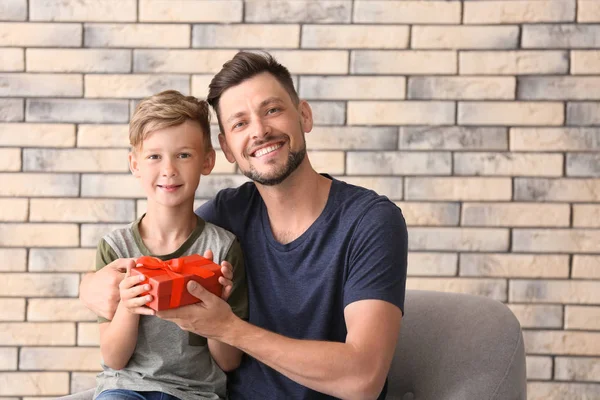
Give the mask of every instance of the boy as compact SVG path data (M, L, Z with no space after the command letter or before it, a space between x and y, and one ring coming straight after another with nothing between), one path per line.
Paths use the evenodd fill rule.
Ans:
M139 297L150 285L137 285L145 278L129 274L135 258L150 255L166 260L192 254L203 254L209 249L214 252L215 262L223 261L222 266L223 277L219 280L224 287L222 298L228 301L233 311L242 318L247 318L247 291L240 245L234 235L197 217L193 212L194 195L202 175L208 175L214 166L215 152L211 144L208 104L175 91L165 91L143 100L136 109L129 126L129 133L132 150L129 155L130 170L142 185L147 197L147 212L127 228L112 231L99 242L97 254L97 271L118 258L128 267L126 276L119 285L121 299L112 321L100 319L100 345L103 362L103 372L98 375L98 384L94 398L103 400L110 399L216 399L225 398L226 371L235 369L241 361L242 352L234 347L184 331L174 324L152 315L153 311L143 306L152 296Z

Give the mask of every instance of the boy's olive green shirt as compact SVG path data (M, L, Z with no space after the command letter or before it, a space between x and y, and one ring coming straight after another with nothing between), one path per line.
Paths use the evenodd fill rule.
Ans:
M113 370L102 363L103 371L98 376L95 397L104 390L113 389L127 389L139 391L159 391L173 395L183 400L191 399L225 399L226 376L210 356L206 339L200 336L181 330L177 325L154 316L140 316L137 344L135 350L126 367L120 371ZM213 251L215 264L225 260L232 264L234 273L232 293L228 301L234 313L241 318L248 319L248 303L245 271L240 244L232 233L205 221L198 217L197 226L180 248L171 254L161 255L152 254L143 243L138 226L144 215L128 227L116 230L105 236L98 245L96 261L96 271L118 258L136 258L147 255L157 257L164 260L195 254L202 254L209 249ZM99 318L100 323L109 321Z

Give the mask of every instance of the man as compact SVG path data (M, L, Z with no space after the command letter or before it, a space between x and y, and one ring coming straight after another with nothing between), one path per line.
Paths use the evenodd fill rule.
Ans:
M306 153L305 134L313 130L312 112L307 102L298 98L288 70L267 54L239 52L211 81L208 101L217 113L220 130L219 140L227 159L238 164L239 169L253 181L234 189L226 189L196 211L201 217L234 233L240 240L245 258L249 293L249 322L236 317L225 302L194 284L188 285L188 290L203 301L194 305L157 313L159 317L175 322L184 329L238 348L246 353L241 366L229 376L229 394L232 399L384 399L387 374L393 355L401 323L406 276L407 236L405 222L399 209L386 198L369 191L317 173L312 167ZM83 278L80 298L91 309L102 316L111 317L119 296L112 288L120 281L119 264ZM144 306L145 299L139 299L140 313L150 313Z

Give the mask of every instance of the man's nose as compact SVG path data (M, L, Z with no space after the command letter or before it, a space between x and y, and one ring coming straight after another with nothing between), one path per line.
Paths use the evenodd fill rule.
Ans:
M269 125L264 123L263 119L258 118L254 121L253 126L253 138L256 139L260 139L268 135L269 135L270 131L271 131Z

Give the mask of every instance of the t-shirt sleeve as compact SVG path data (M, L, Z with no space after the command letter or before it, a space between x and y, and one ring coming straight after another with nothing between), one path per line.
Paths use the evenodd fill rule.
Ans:
M104 239L101 239L97 247L96 256L96 264L95 268L97 272L105 266L109 264L113 261L119 258L116 253ZM110 322L111 321L102 317L98 317L98 323Z
M349 248L349 269L344 288L344 307L353 302L368 299L374 299L386 301L395 305L404 312L404 305L407 265L408 235L405 221L400 209L390 201L381 201L372 206L361 218L353 235Z
M233 287L228 302L231 307L233 312L239 317L243 319L248 319L248 291L247 284L244 261L240 244L237 238L232 244L224 260L229 262L233 267Z

